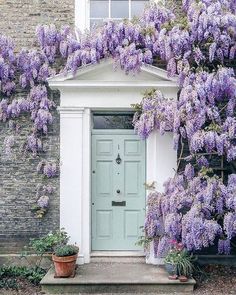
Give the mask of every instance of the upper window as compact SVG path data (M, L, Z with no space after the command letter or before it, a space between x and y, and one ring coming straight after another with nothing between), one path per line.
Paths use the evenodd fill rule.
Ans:
M133 123L133 113L121 114L103 114L99 113L93 115L93 129L134 129Z
M101 24L105 18L106 19L121 20L125 18L127 19L131 19L135 16L140 16L145 6L145 4L150 0L90 0L90 27L91 27L96 24L97 25Z

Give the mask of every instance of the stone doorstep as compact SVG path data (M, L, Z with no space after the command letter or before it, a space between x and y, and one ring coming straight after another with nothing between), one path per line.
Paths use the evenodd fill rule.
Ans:
M196 283L194 279L192 279L185 283L182 283L177 280L173 281L168 279L168 275L164 269L164 268L146 264L120 263L91 263L89 264L79 265L75 277L66 279L60 278L54 278L54 268L50 269L41 282L42 290L48 294L68 294L89 293L93 294L100 293L131 293L136 294L140 293L177 294L184 294L182 295L192 294L194 286Z

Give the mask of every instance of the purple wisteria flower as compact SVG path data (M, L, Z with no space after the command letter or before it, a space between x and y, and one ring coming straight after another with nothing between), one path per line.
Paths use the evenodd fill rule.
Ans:
M48 208L49 204L49 197L45 195L43 196L42 196L37 200L37 204L40 208L44 209Z
M42 174L48 178L52 178L58 176L59 172L59 168L56 162L51 162L44 160L43 160L39 162L37 166L37 172L40 174ZM46 187L44 188L47 192L51 191L50 187Z
M229 239L219 239L218 244L218 253L220 254L224 254L229 255L231 250L231 243Z
M58 175L58 168L56 163L51 163L47 162L44 166L43 170L43 174L48 178L50 178L54 177Z

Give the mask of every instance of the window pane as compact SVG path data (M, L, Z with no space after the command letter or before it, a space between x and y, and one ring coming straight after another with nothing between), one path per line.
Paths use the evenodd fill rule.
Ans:
M138 16L140 16L145 6L148 2L149 1L137 0L132 0L131 3L131 17Z
M111 0L111 18L128 18L129 16L129 9L128 0Z
M132 124L133 116L133 114L124 114L114 115L104 114L106 115L99 114L95 114L93 117L94 129L132 129L134 128Z
M109 9L108 0L91 0L90 3L90 18L107 18L109 15Z

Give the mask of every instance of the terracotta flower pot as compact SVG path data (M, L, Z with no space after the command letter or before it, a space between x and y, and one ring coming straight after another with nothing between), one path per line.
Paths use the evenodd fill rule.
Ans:
M52 261L53 259L55 269L56 277L66 278L71 276L74 274L76 265L76 260L78 256L78 254L73 255L71 256L59 257L53 254L52 257Z
M187 282L188 280L188 278L186 276L182 275L179 276L179 281L182 282Z

